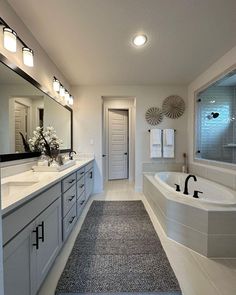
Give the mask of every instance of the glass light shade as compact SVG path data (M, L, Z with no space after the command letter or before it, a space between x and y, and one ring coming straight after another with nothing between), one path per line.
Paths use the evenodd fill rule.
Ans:
M70 95L68 91L65 91L65 103L69 103L70 97Z
M3 30L3 42L4 48L11 52L16 52L17 48L17 36L16 32L15 32L11 29L7 27L4 27Z
M133 41L134 45L139 47L144 45L147 41L147 36L145 35L138 35L134 37Z
M61 84L60 87L59 93L61 97L64 97L65 95L65 89Z
M59 80L58 80L55 78L54 77L53 83L53 87L54 91L59 92L60 90L60 84Z
M33 55L34 56L33 50L30 49L26 47L24 47L22 48L23 58L23 62L26 66L33 67L34 65Z
M70 94L69 103L69 105L73 105L73 98Z

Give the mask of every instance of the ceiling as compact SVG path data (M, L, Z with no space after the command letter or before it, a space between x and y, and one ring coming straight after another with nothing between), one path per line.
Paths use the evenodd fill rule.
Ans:
M125 85L138 84L142 85L165 84L187 84L195 78L230 49L236 45L236 0L230 0L39 0L7 0L51 58L72 85ZM131 43L132 37L139 32L148 34L149 43L143 48L134 48Z

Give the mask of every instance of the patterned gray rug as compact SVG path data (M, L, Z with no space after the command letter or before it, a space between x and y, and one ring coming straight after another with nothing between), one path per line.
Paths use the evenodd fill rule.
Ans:
M96 294L103 295L117 294L115 295L131 294L148 294L177 295L182 294L180 287L158 237L142 202L140 201L94 201L91 206L85 219L80 232L77 238L65 268L58 283L56 290L56 295Z

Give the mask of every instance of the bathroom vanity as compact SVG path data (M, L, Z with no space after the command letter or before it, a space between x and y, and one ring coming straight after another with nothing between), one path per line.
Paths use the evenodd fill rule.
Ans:
M77 161L75 165L61 172L37 172L29 171L2 179L2 184L5 188L2 200L4 272L4 287L6 295L32 295L36 294L60 250L73 229L87 202L93 190L93 158L82 161ZM17 189L17 185L22 188L20 193Z

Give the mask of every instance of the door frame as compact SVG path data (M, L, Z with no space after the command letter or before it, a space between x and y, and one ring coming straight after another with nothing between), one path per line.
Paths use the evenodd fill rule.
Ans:
M118 110L123 111L127 111L127 178L123 178L125 179L129 179L130 172L129 169L129 161L130 157L129 153L130 149L129 144L130 146L130 142L129 138L130 138L129 132L130 128L129 123L129 115L130 117L129 110L126 108L118 108L108 107L107 110L106 130L105 136L106 140L105 142L106 154L106 172L107 180L111 180L109 178L109 140L109 111L115 110L116 111Z
M120 105L116 107L115 105L113 106L105 106L104 104L103 109L103 146L102 150L106 157L102 158L103 164L103 180L104 182L108 181L108 150L108 118L109 110L127 110L128 112L128 153L127 158L128 156L127 166L128 170L127 171L128 176L127 180L132 181L134 178L132 168L134 164L133 162L134 160L134 156L131 156L132 151L134 151L134 147L135 142L132 143L132 138L134 142L134 132L132 124L133 120L133 106L122 106Z

